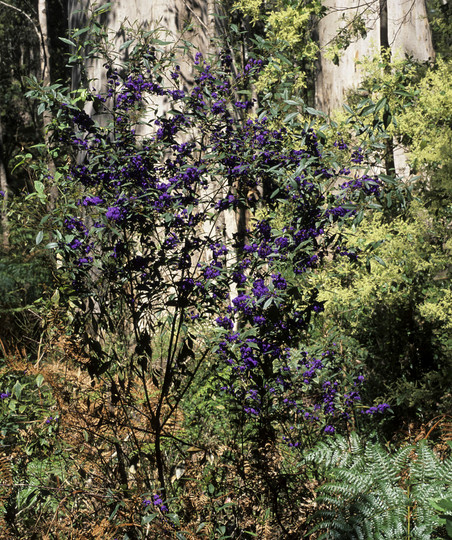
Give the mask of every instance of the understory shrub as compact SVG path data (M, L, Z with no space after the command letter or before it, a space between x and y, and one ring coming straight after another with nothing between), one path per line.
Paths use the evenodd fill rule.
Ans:
M168 537L245 538L273 531L284 538L298 538L305 527L299 507L311 494L312 472L299 469L303 449L333 433L350 429L357 404L367 416L380 415L390 407L388 403L362 404L360 392L365 380L357 363L345 370L340 344L332 343L323 351L305 345L310 322L325 308L309 278L328 260L356 260L360 253L349 248L340 227L360 217L370 202L382 204L394 183L380 179L366 164L366 156L358 149L349 149L346 163L339 165L311 127L297 122L299 102L282 95L285 126L281 127L281 110L259 107L249 88L264 64L251 56L240 73L233 73L230 50L208 58L197 52L193 58L194 88L185 88L178 63L190 50L162 39L158 32L128 30L129 38L116 53L106 30L93 18L88 28L75 31L69 41L75 63L100 55L104 63L107 87L94 89L95 80L75 92L56 84L44 89L34 80L28 97L40 100L39 110L53 114L45 162L36 168L36 203L47 209L36 239L55 254L58 289L52 297L53 313L65 320L66 330L60 332L68 387L63 393L58 379L48 373L46 381L57 395L58 436L62 454L74 456L61 482L75 488L47 507L40 499L22 509L38 523L64 521L65 526L95 537L102 530L105 537L139 538ZM218 416L205 424L207 432L224 439L216 447L195 426L191 404ZM20 531L19 512L8 514L10 531ZM47 460L40 463L48 474L61 478ZM5 388L5 404L11 398L9 382Z

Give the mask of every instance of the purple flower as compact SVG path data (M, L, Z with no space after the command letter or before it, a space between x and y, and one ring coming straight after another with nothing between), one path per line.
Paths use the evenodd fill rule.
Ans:
M76 238L72 240L68 245L71 249L78 249L82 244L82 242L78 239Z
M279 290L284 290L287 288L287 284L286 280L282 277L280 273L279 273L272 275L272 279L274 287Z
M83 257L85 258L80 258L78 261L78 266L81 266L92 263L93 262L93 258L91 257Z
M242 294L240 294L240 295L233 299L232 302L235 307L235 311L243 311L244 314L248 315L252 314L253 310L253 302L252 304L251 299L248 295Z
M371 415L375 414L379 412L382 413L386 411L386 410L390 408L390 404L384 403L376 406L370 407L367 409L362 411L362 414L366 414Z
M172 96L174 100L177 100L182 99L185 97L185 93L183 90L179 90L177 89L175 90L168 90L168 94Z
M226 317L218 317L216 320L217 324L227 330L228 330L232 329L234 325L233 321L229 318L225 316Z
M324 311L324 306L322 302L315 302L313 306L313 310L315 313L319 313Z
M234 195L230 194L226 198L221 200L216 203L215 207L219 210L223 210L228 209L232 207L233 208L237 205L237 201Z
M83 200L82 204L85 206L95 206L103 203L104 202L101 198L97 196L92 196L94 197L87 197Z
M362 149L360 146L358 149L352 152L351 159L352 162L357 164L361 164L364 159L364 155L362 153Z
M0 399L6 399L10 397L11 397L11 392L8 391L0 394Z
M115 207L109 207L106 213L107 220L108 219L112 219L110 220L118 221L122 219L123 215L123 211L121 208Z
M265 286L264 281L263 279L259 278L260 279L255 280L253 284L253 293L257 299L259 299L268 295L269 291L267 287Z
M221 272L222 265L221 262L215 261L212 264L204 270L204 277L207 279L212 279L219 276Z
M152 496L152 499L147 499L143 500L143 504L146 506L152 505L158 508L163 512L168 512L168 507L164 504L162 499L161 499L160 495L157 494Z
M211 110L213 114L220 114L225 112L225 101L223 100L221 100L212 104Z

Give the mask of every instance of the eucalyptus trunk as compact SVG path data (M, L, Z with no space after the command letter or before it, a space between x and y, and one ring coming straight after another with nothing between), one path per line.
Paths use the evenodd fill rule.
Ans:
M7 210L8 200L8 187L6 169L4 161L3 142L3 132L1 118L0 114L0 190L1 194L0 199L0 211L1 241L1 250L6 253L9 249L9 226Z
M324 4L328 11L326 16L321 19L318 26L319 42L321 53L318 76L316 82L316 108L329 113L343 105L348 91L359 86L364 73L358 62L366 56L372 56L379 48L384 47L390 50L392 55L407 55L422 62L434 58L432 39L424 0L345 0L325 0ZM325 53L341 28L352 28L352 21L359 17L365 22L366 33L358 38L354 38L347 48L342 51L337 66Z

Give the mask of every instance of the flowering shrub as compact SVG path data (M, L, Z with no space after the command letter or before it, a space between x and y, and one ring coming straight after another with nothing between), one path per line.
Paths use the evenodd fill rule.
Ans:
M341 356L336 347L314 356L303 349L311 318L324 309L308 279L327 257L344 257L354 262L359 254L348 250L339 225L352 219L369 197L378 199L384 186L378 178L363 174L347 169L338 167L326 153L312 127L298 125L294 117L283 127L274 113L258 109L254 100L242 97L263 66L261 60L250 58L241 73L233 74L229 52L207 59L197 52L194 63L194 86L189 90L181 87L179 67L171 62L172 51L159 49L159 40L148 33L129 46L129 61L123 65L113 58L106 58L107 86L102 90L87 89L85 93L43 89L30 93L55 107L51 150L60 168L54 178L61 196L49 220L55 241L48 244L58 252L62 289L73 304L74 328L90 349L87 368L92 376L110 381L112 406L121 408L129 419L140 414L148 439L137 439L133 422L128 425L132 436L123 443L122 460L130 453L156 466L161 490L167 483L162 443L167 425L206 357L219 369L218 386L250 423L280 428L270 435L297 449L306 426L316 426L328 435L346 424L360 400L361 373L341 372ZM167 511L160 495L144 502ZM145 136L139 120L144 109L153 118L146 122ZM364 158L357 149L350 160L362 168ZM138 404L132 389L139 380L143 393ZM121 484L127 485L127 470L121 468ZM149 380L157 391L157 401L150 395ZM389 405L381 404L367 413L382 411ZM147 479L148 489L155 489L155 480ZM168 112L160 114L162 99ZM113 442L118 455L120 443ZM278 226L282 214L285 225Z

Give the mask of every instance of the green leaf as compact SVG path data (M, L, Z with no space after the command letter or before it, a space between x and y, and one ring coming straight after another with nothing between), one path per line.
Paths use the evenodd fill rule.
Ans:
M452 516L448 518L446 522L446 529L447 533L451 539L452 537Z
M56 305L58 305L60 297L60 293L58 289L56 289L51 298L51 302Z
M200 532L205 526L206 524L207 523L204 522L200 523L196 531L196 533Z
M121 51L128 48L130 44L131 44L135 41L132 39L125 42L119 47L119 51Z
M300 106L304 104L303 100L296 100L298 101L291 99L286 99L288 100L284 100L284 104L285 103L289 105Z
M112 3L110 2L100 6L92 12L94 13L92 14L100 15L98 14L102 14L110 10Z
M293 118L297 117L299 113L298 112L294 112L289 114L284 118L284 123L286 123L290 122Z
M379 258L381 257L375 256L374 257L374 258L378 263L384 267L386 267L387 266L383 259Z
M80 29L79 29L75 31L71 34L74 38L84 34L88 32L89 32L89 27L85 27Z
M292 66L292 62L286 57L280 53L276 51L273 52L274 56L281 60L288 65Z
M35 181L34 184L35 189L38 194L43 193L44 193L45 187L43 183L39 181Z
M43 236L43 231L39 231L36 237L36 245L38 245L42 242Z
M360 112L360 116L362 116L364 117L369 115L370 114L375 112L375 106L373 103L370 105L368 105L363 108Z
M59 36L59 40L60 40L66 44L70 45L71 46L76 47L76 44L70 40L66 38L60 37Z
M325 116L325 114L321 111L319 111L315 109L310 107L306 107L305 110L308 114L319 116Z
M36 378L36 384L38 388L41 387L43 382L44 382L44 378L42 374L38 374Z
M163 41L158 39L154 39L153 42L153 43L164 46L168 45L172 45L174 43L170 41Z
M21 394L23 387L23 385L19 382L21 381L16 381L16 382L12 389L12 394L16 396L17 399L20 399Z
M377 103L375 107L375 113L379 112L386 104L387 103L387 99L385 97L381 99L377 102Z

